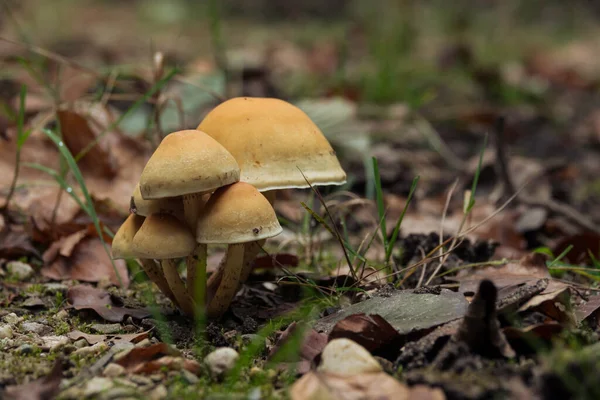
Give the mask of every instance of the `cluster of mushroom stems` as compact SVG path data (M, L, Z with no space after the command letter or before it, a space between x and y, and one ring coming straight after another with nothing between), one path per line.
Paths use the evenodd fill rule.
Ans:
M220 104L209 113L195 130L184 130L168 134L149 159L131 198L130 214L115 235L112 245L113 258L137 259L148 277L182 312L193 317L204 315L214 319L225 313L239 288L249 278L253 262L267 239L280 234L282 230L273 207L277 189L304 189L312 185L337 185L345 183L346 175L327 139L306 114L292 104L277 99L244 97L231 99ZM217 270L207 279L207 245L227 245L227 250ZM187 274L186 282L180 277L177 266L181 259L185 259Z

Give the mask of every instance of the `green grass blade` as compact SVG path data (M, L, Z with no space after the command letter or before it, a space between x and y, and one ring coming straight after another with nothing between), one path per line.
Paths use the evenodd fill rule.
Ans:
M385 208L382 188L381 179L377 158L373 157L372 159L373 167L373 171L375 187L375 193L376 201L380 223L383 244L387 253L388 245L387 232L387 228L385 218Z
M44 134L52 140L67 163L69 169L73 175L79 186L86 201L87 207L85 209L93 222L98 235L107 254L110 260L121 287L124 285L121 277L112 258L111 253L104 239L103 232L98 216L96 213L91 197L88 191L82 174L74 158L60 137L59 137L51 131L47 129L43 129Z
M401 225L404 217L407 211L417 187L420 176L416 176L413 180L407 199L407 200L402 212L397 221L391 236L387 247L386 248L386 264L389 263L393 250L395 244L398 238Z
M468 206L465 213L469 213L475 205L475 194L479 179L482 166L484 153L487 146L487 142L488 138L487 133L484 137L484 141L483 146L481 150L477 168L475 174L472 185Z
M548 264L548 268L552 268L555 265L571 251L573 247L573 245L570 245L562 252L552 261Z
M33 130L24 131L25 109L25 103L27 91L27 85L22 85L21 87L19 101L19 107L17 119L17 149L20 150L30 135Z

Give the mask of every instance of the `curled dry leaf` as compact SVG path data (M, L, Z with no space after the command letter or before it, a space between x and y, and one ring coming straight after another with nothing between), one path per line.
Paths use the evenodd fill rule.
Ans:
M14 386L8 386L4 391L0 391L0 398L4 399L21 400L46 400L53 399L59 393L60 389L59 387L62 379L63 368L61 360L57 360L49 374L46 376L26 384Z
M596 327L598 324L598 320L600 308L600 295L596 295L589 298L586 302L581 304L576 308L575 313L579 323L586 322L590 323L591 327Z
M304 334L299 351L299 358L301 359L292 365L298 374L304 374L309 371L313 362L317 360L317 358L327 344L327 335L317 332L313 329L308 329ZM273 358L288 341L298 327L297 322L292 322L280 335L276 344L271 350L269 354L269 359Z
M166 367L171 370L180 370L185 369L197 375L200 370L200 364L196 361L183 358L180 352L174 349L165 343L158 343L147 347L135 348L130 351L123 357L116 361L116 364L121 365L128 373L141 374L143 373L148 374L154 373Z
M71 339L75 341L83 338L91 345L101 342L126 343L137 343L144 339L148 337L149 331L131 334L111 334L107 335L97 334L88 334L77 330L70 332L66 335Z
M69 289L67 296L68 300L76 310L92 309L99 315L106 320L112 322L120 322L124 320L127 315L137 319L141 319L150 316L150 312L144 310L127 308L121 307L113 301L113 299L109 293L103 290L87 285L78 285Z
M329 341L338 338L347 338L359 344L375 355L383 355L390 354L390 349L398 350L402 344L402 337L384 318L376 314L369 315L362 313L348 316L337 323L333 328L329 334Z
M40 254L31 242L29 235L19 227L10 225L0 232L0 258L14 259L23 256L31 256L40 257Z
M57 280L74 279L87 282L98 282L108 278L110 282L116 285L122 284L126 288L129 284L128 271L124 260L115 260L111 261L99 237L92 237L88 230L82 230L53 243L43 255L44 265L41 271L44 276ZM115 266L115 271L112 261Z
M89 121L92 117L81 114L73 110L59 110L57 113L60 124L63 139L67 147L74 155L78 154L97 139L97 135L101 133L101 127L98 127L97 132L92 128L92 124ZM116 164L112 154L107 147L106 140L100 140L79 162L80 168L92 174L103 176L110 179L116 175Z

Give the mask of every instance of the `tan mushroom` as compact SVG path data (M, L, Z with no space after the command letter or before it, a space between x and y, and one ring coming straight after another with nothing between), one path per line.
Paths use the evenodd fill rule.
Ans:
M194 316L196 311L194 302L178 272L176 260L188 256L196 246L196 242L192 233L186 225L170 214L153 214L146 218L133 238L131 248L132 252L136 257L160 260L164 276L177 301L177 303L183 312L190 316Z
M218 142L203 132L196 130L185 130L172 133L165 137L147 163L140 178L140 191L143 199L158 199L178 196L182 196L183 200L185 220L191 230L195 231L198 213L203 206L203 195L209 193L222 186L239 181L239 166L231 154ZM201 306L204 302L204 298L206 291L206 246L200 243L191 253L186 261L188 272L188 291Z
M168 197L151 200L147 200L142 197L139 184L138 182L130 199L130 210L131 212L144 217L157 213L164 213L173 215L182 220L184 219L182 196L174 197Z
M275 201L275 191L279 189L308 188L307 179L313 186L330 185L340 185L346 183L346 174L340 164L332 147L320 130L308 116L296 106L279 99L240 97L225 101L211 111L200 124L197 129L205 132L224 146L235 158L240 168L240 181L250 183L265 195L273 205ZM246 280L251 271L252 263L265 241L256 241L247 245L245 253L244 270L242 274L242 281ZM216 285L221 273L221 267L217 273L210 277L209 286Z
M238 289L244 261L244 244L261 240L278 235L282 230L274 211L268 200L253 186L242 182L238 182L219 189L213 194L199 215L196 238L199 243L212 244L228 244L227 251L222 268L222 277L214 295L207 307L207 316L212 317L217 317L223 314L230 304Z
M144 271L152 282L156 284L159 289L178 307L178 302L166 280L160 267L153 259L145 258L139 258L133 250L132 244L135 235L139 230L143 223L145 218L135 214L130 214L126 220L121 226L115 235L112 242L112 255L114 259L129 259L138 258Z

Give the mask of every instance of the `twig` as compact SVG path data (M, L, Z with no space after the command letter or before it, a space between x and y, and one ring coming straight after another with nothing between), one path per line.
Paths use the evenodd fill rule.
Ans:
M515 190L511 179L505 150L506 144L504 140L504 119L500 118L496 125L495 133L496 139L496 163L503 185L505 195L510 195L517 194L516 200L522 204L532 207L542 207L549 211L563 216L582 228L589 230L600 235L600 229L597 224L591 221L589 217L585 216L575 209L566 204L557 201L552 199L536 199Z

